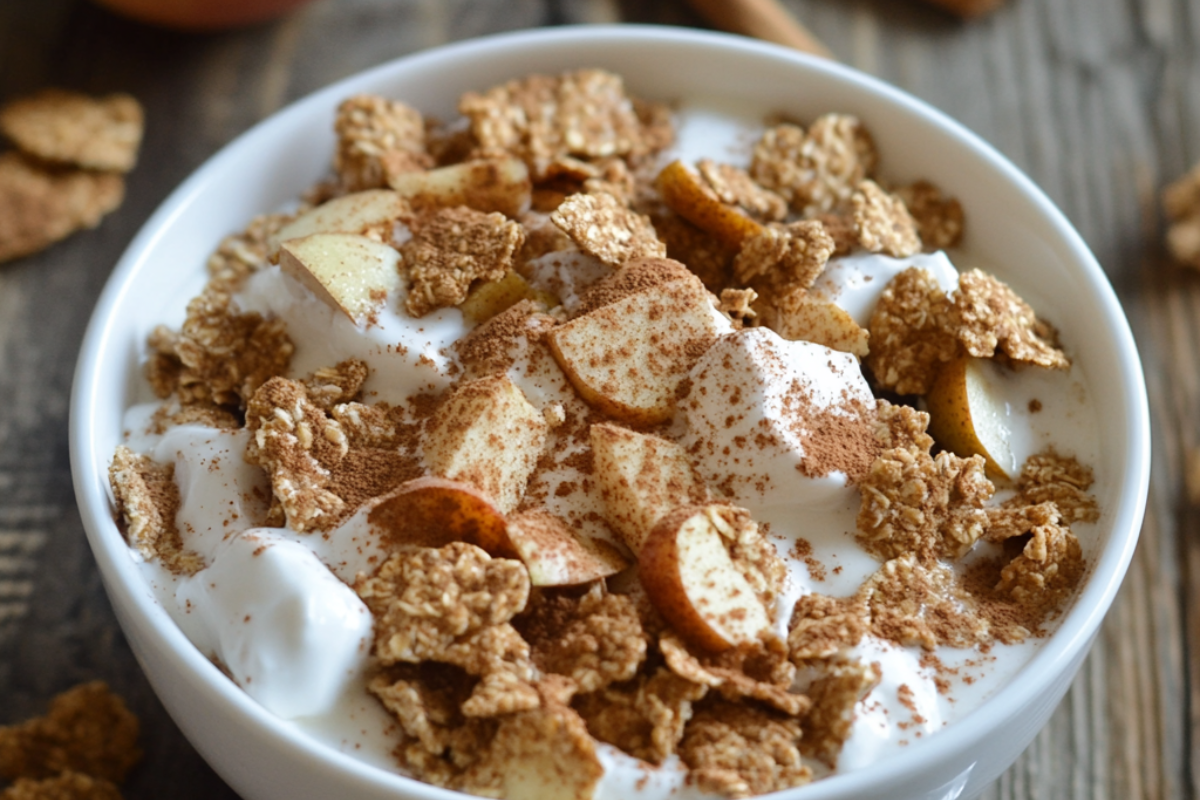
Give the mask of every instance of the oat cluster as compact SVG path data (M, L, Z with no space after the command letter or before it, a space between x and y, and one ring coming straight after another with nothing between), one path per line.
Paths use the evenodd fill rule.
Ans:
M76 686L53 698L47 715L0 728L0 777L14 783L0 794L4 800L120 800L119 786L143 755L138 745L139 722L118 696L112 693L103 681L94 681Z
M47 89L36 94L14 100L0 108L0 131L17 149L0 154L0 262L35 253L80 229L96 227L104 216L118 207L124 198L124 175L134 167L142 137L143 115L140 104L128 94L114 94L100 99L58 89Z
M467 92L460 101L459 110L469 121L480 151L515 153L527 162L536 179L550 175L557 162L641 155L663 147L661 124L648 130L632 101L625 93L622 78L601 70L581 70L559 76L536 75L506 83L483 93Z
M502 279L512 267L514 258L524 242L525 234L520 225L495 212L485 214L464 206L428 212L411 221L412 238L401 247L401 256L410 280L410 288L405 308L413 317L420 317L438 308L458 306L466 299L470 286L476 281L496 281Z
M901 394L928 394L942 365L960 356L998 359L1056 369L1068 369L1071 361L1057 345L1057 332L1047 323L1037 317L1031 307L1002 282L976 268L960 274L957 290L947 296L930 272L912 266L891 281L874 310L868 328L872 342L866 363L881 386Z
M338 108L333 129L339 141L334 160L334 168L342 189L349 192L386 187L394 176L431 167L434 160L426 153L425 124L421 113L401 102L374 95L357 95L342 102Z
M1008 287L980 271L967 272L949 293L928 272L910 267L890 281L867 328L814 288L833 255L870 251L902 259L961 241L962 206L927 181L893 188L877 172L879 156L864 122L841 113L770 127L755 145L749 169L705 159L681 170L655 160L674 137L667 108L628 97L620 77L599 69L519 79L460 98L461 120L441 126L393 99L360 94L338 107L333 178L312 190L295 214L263 216L223 242L208 263L210 279L179 330L155 329L145 373L163 402L154 429L195 423L249 432L244 460L261 469L271 489L265 524L321 537L361 510L385 553L352 583L375 619L368 690L396 721L398 767L430 784L489 797L522 797L540 785L556 796L587 800L603 775L597 742L653 764L682 763L691 786L726 797L745 797L804 785L818 762L833 770L864 698L881 682L881 668L848 654L867 635L919 648L989 646L1038 634L1072 595L1086 566L1071 524L1098 519L1089 468L1049 450L1030 458L1001 503L980 456L940 450L927 432L929 414L881 399L850 429L836 419L808 419L801 389L789 400L802 425L818 426L810 461L836 464L861 494L857 540L880 566L850 598L807 593L790 610L777 608L789 573L766 527L702 480L671 424L678 404L713 387L691 385L690 370L728 321L857 355L883 392L926 395L944 363L967 357L1066 369L1053 329ZM355 358L295 376L291 341L282 322L238 309L236 297L249 275L272 267L284 226L320 217L325 204L385 195L389 188L421 195L381 217L336 216L334 233L365 236L398 252L398 291L367 287L368 302L414 318L457 306L474 327L455 344L452 388L392 406L373 397L371 367ZM660 545L693 519L739 597L713 625L762 614L754 635L696 629L686 608L634 569L651 537ZM109 474L130 547L181 572L203 568L174 522L180 499L171 467L119 447ZM534 376L554 364L567 397L548 404L521 391L518 370ZM302 264L333 295L348 288ZM962 561L986 547L1004 555ZM788 612L785 640L772 624Z

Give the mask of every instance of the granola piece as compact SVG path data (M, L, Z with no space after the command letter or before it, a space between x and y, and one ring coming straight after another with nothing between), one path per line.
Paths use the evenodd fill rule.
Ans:
M393 555L370 577L360 577L354 587L375 616L375 654L383 665L431 660L455 665L482 679L461 709L469 716L489 716L535 707L539 701L532 684L536 671L529 659L529 646L508 622L526 606L530 587L528 573L519 561L489 557L481 548L458 541L439 549L419 548Z
M0 131L25 153L46 161L104 171L127 172L135 165L143 131L144 117L141 105L129 94L112 94L98 99L79 93L50 88L33 95L15 100L0 108Z
M1056 520L1034 526L1031 531L1032 537L1019 555L1003 568L996 590L1010 596L1020 604L1048 612L1057 607L1072 593L1083 575L1085 566L1080 543L1067 526Z
M524 242L524 232L521 226L497 212L485 213L464 207L430 210L411 221L412 238L400 247L402 262L409 275L410 287L405 307L412 316L419 317L439 308L460 305L466 298L471 284L477 280L489 281L500 280L512 269L515 256Z
M834 241L834 256L840 256L850 254L859 244L857 227L852 213L830 213L818 214L815 219L823 225L826 231Z
M719 699L708 699L697 707L679 747L680 757L690 769L689 778L700 791L737 799L808 784L812 778L811 768L803 765L799 748L801 736L800 720L789 716Z
M657 141L643 139L643 126L625 92L622 79L615 74L595 69L585 69L556 76L533 75L494 87L483 94L468 91L459 101L459 111L470 120L471 128L482 152L506 152L526 160L536 183L545 179L551 164L564 155L592 159L648 152Z
M786 225L774 224L764 227L761 232L744 242L733 264L734 276L739 284L752 286L767 298L784 294L787 290L808 289L824 269L834 250L834 243L821 223L807 220Z
M964 215L961 203L955 197L946 197L938 186L926 180L920 180L908 185L897 188L894 193L904 204L916 224L920 239L926 249L941 250L957 246L961 241L964 228Z
M976 268L960 274L958 288L953 298L954 330L958 340L971 356L992 358L998 348L1010 359L1056 369L1069 369L1070 361L1056 345L1056 333L1050 325L1038 319L1032 308L1005 284Z
M635 112L641 125L641 138L646 154L654 154L671 146L677 140L671 109L668 104L634 97L631 101Z
M1019 495L1001 506L987 509L988 523L984 538L993 542L1001 542L1030 533L1037 526L1056 524L1062 520L1062 514L1054 502L1044 502L1029 506Z
M406 445L411 445L419 433L422 421L411 419L404 406L392 406L386 403L367 404L356 402L336 404L329 412L330 417L340 426L347 439L351 452L360 449L382 449L394 451Z
M898 447L883 451L874 461L867 476L858 482L863 501L858 516L859 541L868 551L888 559L911 553L927 564L940 555L959 557L971 547L987 527L987 516L983 506L996 489L984 475L984 459L978 455L963 459L949 452L941 452L935 459L915 448Z
M618 199L607 192L597 194L576 194L569 197L551 214L552 221L572 239L580 249L594 256L606 264L617 267L635 258L666 257L666 246L659 240L650 219L629 209Z
M303 383L282 378L272 378L256 391L247 406L246 426L252 435L245 454L246 462L263 466L270 479L274 495L281 504L289 527L298 532L327 529L342 514L345 502L330 489L331 471L349 452L349 442L340 425L309 399Z
M1197 164L1187 173L1164 189L1161 196L1162 204L1169 221L1166 237L1168 249L1175 260L1192 267L1200 267L1200 164Z
M879 684L882 674L879 662L869 665L859 661L841 661L830 665L822 676L813 682L809 689L813 703L812 709L803 720L803 736L799 747L805 756L818 759L831 769L835 769L842 747L852 732L856 705Z
M809 594L799 598L794 607L789 627L788 645L789 655L794 663L802 665L834 656L857 645L867 631L870 623L869 610L865 604L854 599L844 600L817 594Z
M47 778L68 770L119 784L143 755L138 745L139 722L117 695L113 694L102 680L78 685L58 695L51 701L48 713L43 717L0 728L0 777L10 780Z
M928 392L941 365L953 359L958 354L958 345L953 335L948 333L951 304L931 273L925 269L910 267L892 279L878 301L869 322L870 350L866 363L881 386L901 394L924 394Z
M897 196L887 194L874 181L866 180L859 184L851 199L854 210L854 219L859 245L871 252L882 252L896 258L904 258L920 252L922 243L913 220L902 201Z
M287 371L294 348L282 320L266 320L256 312L242 314L236 313L230 294L207 289L188 303L186 320L178 334L161 325L151 333L148 343L153 353L146 365L146 375L159 397L167 397L174 391L183 405L204 404L238 407L245 405L258 388L268 380Z
M362 386L369 374L369 369L367 363L357 358L351 358L338 363L333 367L320 368L307 378L302 381L306 388L308 399L319 408L325 411L333 409L336 405L348 403L359 394Z
M585 720L589 731L596 739L613 745L635 757L654 764L660 764L674 752L684 733L685 725L692 715L692 704L707 693L707 686L681 678L665 667L658 667L652 674L640 673L634 680L621 684L615 684L597 692L582 695L576 698L573 705Z
M647 642L633 602L627 597L606 592L598 581L582 596L575 598L564 595L541 594L530 606L529 614L516 622L519 631L530 644L532 661L542 672L564 675L573 680L581 693L598 691L613 683L632 679L646 656Z
M754 644L735 647L719 654L706 654L698 656L688 650L684 642L672 632L659 637L659 646L667 665L676 675L689 681L709 687L730 701L746 699L756 700L792 716L801 715L809 709L809 699L804 695L789 691L795 676L795 668L788 659L788 653L783 641L772 635Z
M375 95L363 94L348 98L339 105L334 125L338 142L334 160L334 167L344 192L354 192L387 186L391 175L426 169L433 166L433 160L425 151L425 125L420 113L406 104Z
M1056 506L1067 524L1075 522L1096 522L1099 518L1099 508L1095 497L1087 492L1094 481L1094 474L1091 468L1079 463L1074 457L1060 455L1051 449L1031 456L1027 459L1017 480L1021 500L1030 505L1052 501Z
M590 800L605 770L596 752L596 743L589 734L584 720L568 705L572 689L567 679L552 674L537 685L541 701L539 706L513 714L501 720L495 734L480 761L464 775L460 788L472 794L500 797L552 797L568 800Z
M37 780L26 778L19 778L8 788L0 793L0 800L121 800L121 794L117 787L109 781L69 770L65 770L54 777Z
M930 418L929 414L907 405L892 403L884 399L877 400L875 436L882 449L903 448L919 453L928 453L934 444L934 440L926 433Z
M137 454L120 444L116 449L109 470L109 480L124 527L127 542L147 560L160 559L166 567L177 574L190 575L204 568L204 560L199 554L185 549L175 519L180 503L179 489L174 480L174 463L158 464L148 456Z
M699 277L709 291L717 293L729 287L733 260L737 252L730 249L709 233L697 227L673 212L651 214L652 223L658 235L665 245L667 257L685 264L691 271Z
M624 160L610 156L589 166L593 174L583 181L582 190L588 194L609 193L627 205L631 204L635 197L636 187L635 178Z
M752 307L759 294L752 289L736 289L728 288L721 291L719 299L718 311L730 318L735 329L740 329L754 326L754 320L759 316Z
M16 152L0 153L0 263L37 252L80 229L95 227L103 216L119 206L124 196L124 179L119 174L74 170L49 170Z
M225 237L208 260L206 266L209 277L208 289L226 294L232 294L239 290L247 277L257 271L268 266L272 239L279 231L297 216L298 212L290 214L268 214L254 217L243 231Z
M764 221L779 221L785 219L787 212L787 202L779 195L758 185L745 170L729 164L715 162L710 159L702 159L697 163L698 171L707 184L722 202L739 206L755 218Z
M873 635L904 645L919 645L929 651L939 646L970 647L990 641L991 637L987 621L974 612L970 597L960 585L951 569L937 561L922 563L914 554L888 560L863 584L858 593L858 600L866 604L870 618L870 630Z
M499 723L492 717L465 716L461 709L479 680L456 666L432 662L425 662L419 665L401 664L393 665L371 679L366 687L398 721L409 740L402 743L395 752L402 764L421 780L441 786L451 786L465 770L476 762L494 736Z
M784 124L768 129L754 149L749 175L760 185L783 196L794 210L807 217L834 210L848 201L858 184L872 174L878 158L873 141L865 127L855 116L828 113L817 119L807 132L795 125Z

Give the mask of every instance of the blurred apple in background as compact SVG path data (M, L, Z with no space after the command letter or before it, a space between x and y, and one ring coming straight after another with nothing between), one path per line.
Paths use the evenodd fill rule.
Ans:
M278 17L291 10L306 4L311 0L94 0L97 4L118 13L145 23L167 27L179 30L200 32L226 29L263 22Z

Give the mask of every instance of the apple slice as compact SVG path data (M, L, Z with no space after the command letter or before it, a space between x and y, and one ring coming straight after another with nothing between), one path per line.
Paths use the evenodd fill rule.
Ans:
M498 557L512 557L516 555L508 540L506 517L485 494L471 484L430 476L408 481L375 501L367 516L368 523L379 531L389 545L409 545L438 548L455 541L471 543Z
M471 288L467 297L458 307L467 323L478 325L499 314L521 301L526 299L541 303L545 309L557 304L556 299L551 295L533 288L524 278L514 271L510 271L502 279L483 282Z
M838 351L852 354L862 358L869 353L868 332L855 321L849 312L833 303L808 297L805 291L791 293L776 299L763 315L767 325L784 339L817 343Z
M341 311L357 325L366 323L392 292L401 290L403 282L399 267L400 253L392 247L357 234L331 233L318 233L284 242L280 248L280 269L304 285L324 302Z
M586 539L576 535L562 519L542 507L511 516L508 520L507 533L511 547L528 568L531 584L535 586L561 586L581 584L618 573L629 566L629 561L610 544Z
M639 425L651 425L666 421L672 413L676 390L696 359L717 339L717 324L707 292L698 278L691 276L649 288L593 310L551 330L545 337L555 358L581 397L595 408L618 419Z
M529 403L522 392L505 374L501 373L461 383L443 401L431 416L424 442L425 461L435 475L470 483L488 495L505 514L517 507L545 442L548 426L542 414Z
M531 202L532 184L526 164L521 159L505 158L471 161L431 170L399 173L390 177L389 184L400 196L406 198L414 208L466 206L481 212L499 212L510 218L515 218L529 209Z
M664 203L682 217L704 231L714 236L724 245L735 250L739 249L744 241L762 231L762 225L751 218L734 206L723 203L712 190L706 186L701 176L681 161L676 160L662 170L657 179L657 184Z
M720 506L686 506L669 514L657 523L646 539L639 554L639 572L643 586L652 603L677 632L695 646L713 652L719 652L737 645L757 642L762 631L770 629L770 620L766 610L742 572L734 565L724 537L713 519Z
M996 383L1004 378L996 372L1002 368L987 360L964 356L943 365L925 397L926 406L930 416L929 433L943 447L962 457L982 455L986 462L986 472L993 478L1011 478L1018 470L1011 447L1012 429L1008 407Z
M605 423L591 425L589 435L594 457L594 470L606 508L605 517L634 554L638 554L651 530L659 520L674 509L708 501L707 491L692 469L685 450L673 441Z
M270 238L269 247L273 255L277 252L282 242L318 233L360 233L369 227L397 220L410 214L411 210L407 201L394 191L386 189L374 189L346 195L330 200L303 213Z

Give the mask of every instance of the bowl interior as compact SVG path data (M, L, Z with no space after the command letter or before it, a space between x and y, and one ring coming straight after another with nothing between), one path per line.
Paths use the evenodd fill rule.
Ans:
M410 56L338 83L290 106L227 146L183 184L148 221L120 262L97 305L78 364L71 409L72 460L78 500L91 543L115 606L131 638L147 641L176 667L193 675L208 701L231 709L266 736L281 737L305 755L414 796L427 790L316 745L259 708L192 647L153 599L113 522L105 470L120 439L122 410L147 396L138 366L147 333L159 322L178 326L187 300L202 286L204 260L224 235L240 230L251 217L292 201L327 171L334 143L331 127L335 105L351 93L375 92L399 98L431 115L452 118L459 94L525 74L594 66L621 72L633 94L663 100L737 97L745 105L806 120L829 110L856 114L866 122L880 146L882 174L896 182L928 177L962 201L969 221L964 249L990 266L1054 322L1088 379L1103 437L1097 494L1107 503L1087 584L1058 629L1022 673L976 711L955 724L956 737L931 737L870 771L837 777L809 789L815 796L863 789L971 741L981 742L997 716L1022 705L1088 644L1111 600L1130 558L1144 508L1148 475L1148 415L1140 366L1128 326L1104 274L1074 230L1038 189L987 145L948 118L900 92L849 69L750 40L691 31L626 26L554 29L492 37Z

